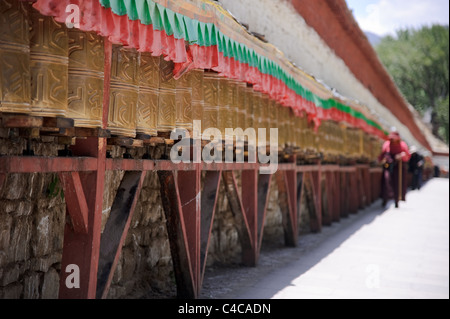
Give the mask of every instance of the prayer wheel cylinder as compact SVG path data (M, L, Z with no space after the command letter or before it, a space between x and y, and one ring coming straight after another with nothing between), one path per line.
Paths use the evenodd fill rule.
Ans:
M218 127L221 132L223 138L231 138L225 135L225 128L233 128L233 115L231 111L232 97L233 92L232 91L231 80L224 78L220 78L219 83L219 95L218 93L219 100L219 123Z
M288 138L287 143L289 147L293 147L295 143L295 120L294 122L295 116L292 109L289 106L287 109L287 115L288 131L288 135L287 133Z
M212 72L205 72L203 85L204 89L204 103L203 117L202 122L203 130L209 128L217 128L219 123L218 124L219 110L219 74Z
M234 80L230 80L229 82L230 86L230 101L229 110L228 114L229 114L228 128L231 128L235 129L240 126L238 126L239 98L239 82Z
M102 37L93 32L85 32L75 29L68 29L69 45L69 67L68 96L68 106L67 117L74 119L75 126L80 127L96 128L102 126L102 121L104 78L104 43Z
M270 123L269 114L269 96L266 94L262 94L261 99L260 107L261 111L260 110L261 127L266 129L267 134L269 134L270 130L269 123Z
M192 77L191 73L185 73L180 79L176 81L176 127L185 129L192 133L193 127L193 120L192 97Z
M66 26L57 22L51 17L41 15L37 10L31 9L30 14L31 26L30 31L30 59L31 81L31 93L32 115L53 117L66 115L68 110L68 34Z
M253 113L254 125L253 127L257 133L259 128L262 128L262 112L261 108L262 108L261 104L262 94L261 92L253 91Z
M204 99L204 85L203 87L204 70L200 69L198 70L197 69L190 71L192 88L192 114L193 120L197 120L201 121L203 117Z
M0 3L0 112L25 113L29 113L31 109L30 58L29 35L29 26L27 4L16 0L1 0Z
M255 128L255 112L254 107L253 88L251 87L246 87L245 101L246 115L245 126L244 130L248 128Z
M176 82L173 76L174 65L172 61L166 61L161 55L160 60L160 80L159 101L159 105L157 121L157 131L164 133L171 132L176 126Z
M143 134L153 136L157 136L157 118L159 102L159 83L160 79L159 74L159 65L160 57L153 57L149 52L142 52L140 55L140 63L138 79L139 79L139 89L137 107L137 126L136 130L138 134Z
M294 119L295 125L295 140L294 147L299 148L301 145L301 140L302 128L301 117L297 116L296 115Z
M246 88L247 84L243 82L239 82L237 85L237 113L236 124L236 128L240 128L244 130L246 129Z
M138 77L139 57L138 52L134 49L127 49L119 45L113 45L112 56L110 91L109 116L108 128L112 135L135 138L136 134L136 112L138 97Z

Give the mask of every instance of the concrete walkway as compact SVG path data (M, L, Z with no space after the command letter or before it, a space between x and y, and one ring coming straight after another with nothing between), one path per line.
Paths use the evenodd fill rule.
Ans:
M383 211L378 202L362 212L360 217L345 228L335 232L315 247L272 271L252 283L247 283L227 296L236 299L313 299L317 298L324 299L334 298L349 299L396 299L449 299L449 179L432 179L419 191L410 191L407 195L407 202L401 202L399 208L395 209L392 203L388 203L387 209Z

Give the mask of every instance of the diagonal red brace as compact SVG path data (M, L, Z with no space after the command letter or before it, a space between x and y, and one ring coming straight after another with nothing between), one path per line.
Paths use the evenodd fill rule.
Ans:
M63 172L59 174L59 178L63 188L65 201L66 201L66 208L71 218L72 226L75 232L87 234L88 232L88 207L82 184L80 178L79 172Z

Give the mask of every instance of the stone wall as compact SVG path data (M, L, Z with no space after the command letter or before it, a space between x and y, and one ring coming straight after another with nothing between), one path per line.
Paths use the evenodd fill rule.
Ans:
M58 190L56 174L48 174L35 173L31 174L8 174L3 185L0 185L0 298L8 298L12 299L21 298L29 299L44 298L57 298L58 294L60 265L63 243L63 232L65 220L65 203ZM19 155L26 146L27 141L19 137L16 130L0 129L0 155ZM31 144L37 155L48 156L55 156L58 150L53 137L46 137Z

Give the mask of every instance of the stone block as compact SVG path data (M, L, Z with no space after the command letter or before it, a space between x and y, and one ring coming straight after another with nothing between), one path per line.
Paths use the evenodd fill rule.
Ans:
M7 199L12 200L17 200L23 197L24 194L26 189L27 183L27 179L25 174L9 174L8 173L5 184L9 186L3 188L4 194L3 198Z
M26 299L39 299L39 292L40 278L40 274L35 272L32 273L25 276L24 277L23 294L23 298Z
M20 299L23 290L23 286L19 283L14 283L5 287L0 287L0 299Z
M19 279L20 273L20 268L18 264L10 264L10 265L2 269L0 273L0 286L2 286L3 287L15 282Z
M53 268L50 268L48 272L45 273L42 285L41 299L57 299L59 294L59 282L60 280L58 272Z
M0 214L0 251L6 250L8 247L10 243L10 237L11 233L12 221L13 221L11 216L6 214ZM0 261L0 265L1 267L1 263Z
M10 260L14 262L28 260L30 256L30 242L32 230L32 218L27 216L28 217L19 217L14 219L11 229L11 233L9 251L8 255Z

